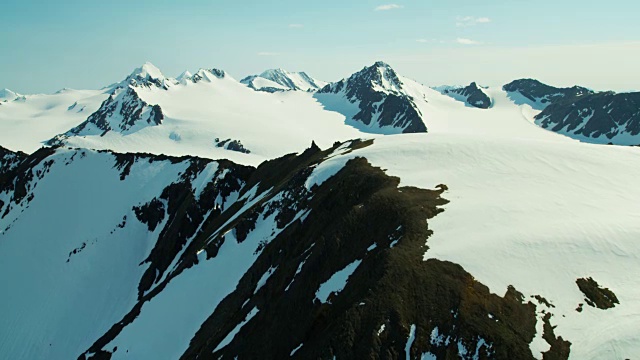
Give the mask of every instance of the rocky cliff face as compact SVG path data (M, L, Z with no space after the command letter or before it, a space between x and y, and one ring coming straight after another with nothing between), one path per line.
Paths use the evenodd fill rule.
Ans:
M640 145L640 93L621 93L605 92L586 95L570 101L558 101L551 104L536 116L536 121L541 127L589 142L618 144L623 145Z
M414 102L414 98L407 94L403 87L403 83L396 72L387 64L382 62L377 62L373 65L365 68L349 77L338 82L328 84L317 92L316 97L321 103L332 105L341 100L356 107L352 114L348 114L347 123L352 125L363 131L370 132L397 133L408 133L427 132L422 114Z
M370 357L394 359L407 357L533 359L529 344L535 336L537 305L525 299L516 289L510 288L504 296L494 295L460 266L447 261L422 259L432 233L428 221L442 212L444 184L433 190L399 186L399 180L357 157L328 173L318 167L328 158L370 145L372 141L352 141L323 151L314 144L302 153L268 161L255 168L222 161L60 148L42 150L19 160L0 180L1 242L11 245L2 256L29 250L31 257L9 264L25 275L26 285L8 286L13 296L2 300L18 314L33 311L29 318L41 325L41 332L25 319L6 340L15 344L28 331L42 337L57 328L48 345L27 350L34 357L96 359L113 359L146 356L166 358L355 358ZM566 359L569 344L550 332L548 355ZM75 216L71 213L42 214L41 208L53 209L62 198L81 207ZM30 307L34 293L50 293L49 307L37 310ZM41 278L54 276L56 281L42 286ZM61 323L51 313L66 314ZM38 222L44 229L27 226Z

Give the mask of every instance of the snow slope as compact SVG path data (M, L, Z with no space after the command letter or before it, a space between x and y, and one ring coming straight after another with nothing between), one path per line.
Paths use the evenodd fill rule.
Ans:
M109 89L99 90L82 90L64 89L52 94L26 95L22 98L4 103L0 107L0 144L13 150L18 150L30 153L41 147L46 140L79 124L99 108L101 103L108 97Z
M85 150L60 150L49 158L54 163L47 169L41 166L34 170L46 173L35 184L33 200L15 208L0 220L0 274L0 287L11 290L0 297L0 309L5 310L0 318L0 352L3 358L20 359L74 359L125 313L136 302L138 281L146 267L138 265L147 257L159 233L148 232L147 226L137 221L132 211L132 204L143 203L158 195L186 169L188 163L172 164L168 161L150 163L143 161L132 166L130 174L124 181L120 181L120 170L114 167L114 156ZM11 194L0 194L0 198L7 203Z

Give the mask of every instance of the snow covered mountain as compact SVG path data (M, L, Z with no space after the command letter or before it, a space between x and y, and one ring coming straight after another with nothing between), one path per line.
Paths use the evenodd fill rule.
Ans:
M536 123L546 129L588 142L623 145L640 145L640 92L632 93L623 93L603 92L583 96L573 101L557 101L546 107L536 118Z
M533 79L519 79L503 86L503 90L507 91L510 97L518 104L528 104L537 110L542 110L552 103L559 101L571 102L584 95L592 94L593 91L583 87L577 86L569 88L559 88L544 84L537 80Z
M205 69L171 78L146 63L115 85L96 91L63 90L51 95L24 95L24 100L3 102L0 111L0 213L0 359L126 359L267 358L574 359L631 358L640 353L640 287L639 202L640 148L598 145L574 140L592 128L613 127L592 119L616 118L616 126L634 131L636 94L595 93L583 88L557 89L532 80L519 80L500 88L479 88L492 105L481 110L457 98L398 75L390 66L381 62L316 91L255 91L219 69ZM430 132L405 133L421 125ZM559 118L569 132L554 129ZM40 143L59 134L46 148ZM583 108L595 110L587 120Z
M488 109L491 105L491 100L487 94L474 81L471 84L465 87L461 86L442 86L434 88L436 90L455 99L471 106L483 109Z
M346 79L326 85L314 95L327 109L343 113L347 118L347 123L365 132L390 134L423 132L427 131L423 117L415 102L424 99L416 99L409 94L406 89L406 83L414 83L410 80L399 76L387 63L377 62L371 66L365 68Z
M5 102L13 101L18 98L22 96L10 90L5 88L5 89L0 90L0 105L2 105L2 103L7 103Z
M582 141L603 144L630 145L640 145L640 93L631 93L597 92L578 86L567 88L557 88L529 79L521 79L504 86L516 103L527 103L541 112L535 116L535 123L544 128Z
M252 75L245 78L240 81L242 83L257 91L273 92L293 90L310 91L314 91L323 87L328 83L312 78L304 72L291 72L281 69L269 69L258 75Z
M222 161L64 148L44 148L29 156L15 155L18 161L0 180L0 284L11 295L0 298L0 354L13 359L220 358L290 357L297 358L357 358L390 353L398 357L531 359L544 357L595 359L617 354L628 357L638 351L639 324L631 319L640 313L637 277L624 275L640 271L635 255L639 253L635 181L640 174L637 154L620 147L604 147L563 140L548 142L435 134L397 136L336 144L324 151L313 145L304 152L263 163L257 168ZM598 329L608 327L606 337Z
M310 94L300 91L292 91L270 94L255 91L240 83L220 69L202 69L194 74L185 72L176 79L166 77L154 66L147 62L118 84L101 106L82 123L67 131L49 139L48 145L63 145L96 149L109 149L124 152L147 152L180 156L187 155L196 155L209 158L229 158L241 163L257 165L265 160L296 151L313 140L326 147L335 141L360 137L360 131L344 125L345 119L340 113L326 111ZM228 139L223 145L219 143Z

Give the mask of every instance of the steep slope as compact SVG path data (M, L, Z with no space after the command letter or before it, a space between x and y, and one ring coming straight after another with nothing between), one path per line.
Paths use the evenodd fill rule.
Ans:
M424 262L425 239L433 237L429 224L447 201L440 197L446 186L431 190L398 186L400 179L391 177L354 154L372 147L371 142L354 141L322 151L314 145L299 155L289 155L254 168L195 158L175 158L136 154L116 154L78 149L43 149L23 161L14 171L13 181L2 182L1 198L6 201L0 236L0 282L10 295L1 298L0 354L13 359L61 359L76 358L110 359L152 357L158 359L218 357L320 358L377 356L382 358L421 357L491 357L499 359L533 358L529 345L536 335L536 310L539 306L510 287L503 298L492 293L457 264L434 259ZM567 343L551 334L548 341L563 345L548 352L565 359ZM44 211L64 202L75 202L76 208L53 212ZM25 189L20 198L12 195L17 188Z
M537 124L546 129L563 134L584 141L604 144L609 143L619 145L640 145L640 93L623 93L603 92L580 97L572 101L559 101L551 104L535 117Z
M99 336L123 316L138 299L139 293L151 286L158 276L164 275L174 256L209 216L213 217L235 201L247 169L224 161L217 162L193 158L172 158L145 155L102 153L86 150L44 148L28 157L11 173L0 177L0 285L5 289L0 304L0 353L2 358L23 359L75 359Z
M468 105L474 107L484 109L490 108L492 103L490 98L474 81L471 84L465 87L448 86L444 86L433 88L436 90Z
M340 112L347 117L346 123L364 132L389 134L427 132L423 116L415 102L424 99L416 99L407 93L405 86L413 81L401 77L387 64L383 62L376 63L338 82L328 84L313 95L328 110Z
M517 104L527 104L538 110L542 110L551 104L559 101L568 102L573 101L582 96L595 93L593 91L583 87L577 86L569 88L559 88L547 85L535 79L519 79L503 86L503 90L507 91L511 99Z
M314 91L323 87L328 83L313 78L304 72L291 72L281 69L271 69L265 71L258 75L253 75L246 77L240 81L242 83L257 91L273 92L293 90L310 91Z

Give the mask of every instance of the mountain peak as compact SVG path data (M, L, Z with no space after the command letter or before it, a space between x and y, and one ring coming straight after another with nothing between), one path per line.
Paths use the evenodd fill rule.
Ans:
M122 83L136 87L150 87L154 86L162 88L167 88L166 79L160 70L156 66L149 62L147 62L140 67L133 70L133 71Z
M159 80L163 80L164 76L160 70L156 66L149 62L145 62L141 67L137 68L130 74L129 78L134 78L138 77L143 78Z
M376 61L373 66L380 67L386 67L391 68L389 64L388 64L383 61Z
M20 96L20 95L6 88L0 90L0 100L12 100Z
M277 68L273 69L268 69L262 72L259 76L261 77L265 77L265 78L276 75L286 75L290 74L290 72L281 68Z
M258 75L251 75L241 80L241 82L247 85L255 90L271 92L292 90L313 91L320 89L327 84L325 82L314 79L304 72L290 72L281 68L267 69Z
M510 98L517 104L528 104L538 110L542 110L551 103L561 100L566 101L581 96L594 93L593 91L583 87L578 86L574 86L570 88L559 88L545 84L537 80L528 78L515 80L510 83L503 86L503 90L509 93Z
M177 81L181 82L184 80L189 80L191 79L193 75L187 70L186 70L180 74L176 79Z
M371 66L363 68L361 71L354 74L349 78L349 83L354 81L363 84L371 84L375 90L384 92L401 93L403 84L394 69L388 64L382 61L377 61Z

